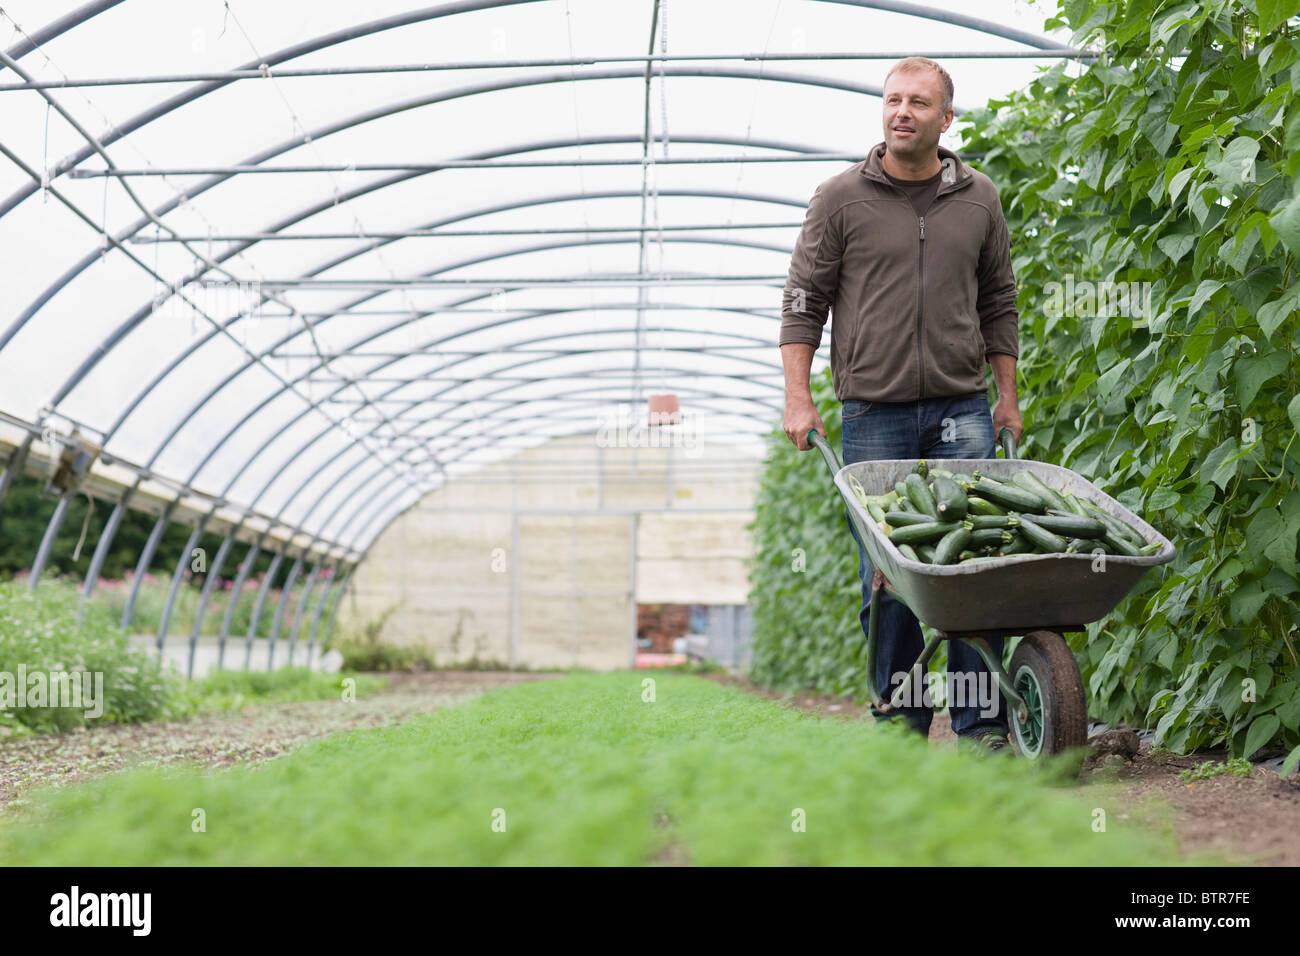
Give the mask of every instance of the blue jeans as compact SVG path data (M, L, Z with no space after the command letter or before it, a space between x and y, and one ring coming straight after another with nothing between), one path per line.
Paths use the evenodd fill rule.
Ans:
M845 464L874 460L902 459L995 458L995 440L988 398L983 393L896 403L848 400L843 403L842 457ZM910 669L924 646L920 624L910 609L882 589L877 631L876 686L886 700L898 684L893 676ZM975 649L962 640L948 641L948 671L967 681L973 673L975 689L992 691L984 698L990 705L982 709L978 702L958 707L949 701L952 729L959 735L971 735L991 728L1007 732L1006 702ZM874 569L851 522L849 526L859 549L859 574L862 585L861 627L867 634ZM934 711L928 706L905 706L898 711L923 735L927 735ZM1004 647L1003 638L989 640L993 653L1000 657ZM874 706L871 711L878 718L884 717Z

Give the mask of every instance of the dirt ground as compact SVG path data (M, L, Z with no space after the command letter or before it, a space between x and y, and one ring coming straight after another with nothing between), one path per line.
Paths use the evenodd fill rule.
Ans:
M158 767L186 765L213 768L266 761L328 734L395 724L443 707L454 706L491 689L559 675L498 672L432 672L389 675L388 691L358 697L355 701L329 700L253 705L236 712L213 712L178 721L92 727L62 734L21 736L0 740L0 810L21 805L27 789L45 785L60 786L138 766Z
M1079 788L1097 792L1099 800L1114 801L1119 814L1170 821L1183 855L1211 851L1245 865L1300 866L1300 773L1283 780L1274 772L1255 765L1249 778L1226 773L1191 782L1180 778L1179 773L1207 762L1226 759L1223 753L1177 756L1158 751L1153 753L1149 742L1141 741L1135 755L1107 754L1109 740L1099 735L1090 738L1091 753L1079 773ZM709 679L813 713L871 720L870 708L830 696L804 692L785 696L729 674L708 674ZM933 745L956 745L947 714L936 714L928 736Z

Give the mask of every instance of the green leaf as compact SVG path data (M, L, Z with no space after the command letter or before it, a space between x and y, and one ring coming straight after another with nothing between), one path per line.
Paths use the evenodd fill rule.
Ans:
M1097 390L1104 395L1110 395L1114 390L1117 382L1132 363L1131 359L1125 358L1113 366L1101 375L1096 384Z
M1283 726L1294 731L1300 731L1300 692L1295 692L1294 684L1292 686L1294 696L1288 701L1279 706L1276 712Z
M1195 316L1207 300L1211 298L1219 289L1223 288L1223 283L1213 279L1205 279L1200 282L1188 305L1189 316Z
M1285 291L1279 298L1261 307L1257 314L1257 319L1265 339L1270 338L1279 326L1294 312L1300 307L1300 281Z
M1180 502L1183 497L1177 492L1168 488L1158 488L1148 497L1146 506L1149 510L1156 511L1166 509Z
M1300 196L1294 196L1287 202L1279 207L1270 218L1270 225L1276 232L1286 247L1293 253L1300 254Z
M1300 108L1293 107L1286 123L1284 145L1287 150L1293 153L1300 150Z
M1254 181L1255 159L1259 151L1259 142L1251 137L1242 135L1233 139L1224 150L1220 157L1208 165L1222 183L1239 184Z
M1198 238L1196 234L1174 234L1157 239L1156 245L1163 252L1176 264L1180 261L1193 246Z
M1238 359L1234 365L1234 377L1236 381L1239 406L1244 410L1248 408L1263 384L1279 374L1286 369L1289 363L1289 356L1280 350L1267 353Z
M1279 776L1284 778L1290 775L1300 763L1300 745L1298 745L1288 754L1279 770Z
M1252 581L1233 592L1230 601L1230 608L1233 621L1240 624L1249 624L1255 621L1260 609L1268 597L1258 581Z
M1270 33L1279 27L1300 10L1300 0L1256 0L1256 8L1259 18L1259 29L1262 35Z
M1269 741L1277 731L1280 725L1278 717L1273 714L1268 714L1253 721L1247 734L1243 756L1249 758Z
M1227 485L1235 474L1237 465L1232 457L1239 451L1238 440L1234 437L1226 439L1206 456L1201 468L1201 473L1204 479L1216 485L1222 490L1226 490Z
M1287 413L1295 429L1300 433L1300 393L1292 398L1287 408Z

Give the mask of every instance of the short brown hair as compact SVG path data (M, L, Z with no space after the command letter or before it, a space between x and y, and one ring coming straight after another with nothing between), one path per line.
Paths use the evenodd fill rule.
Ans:
M943 91L942 111L946 113L953 108L954 92L954 86L951 76L940 64L929 58L918 56L910 56L899 61L890 69L885 78L886 83L892 74L899 71L928 71L936 73L941 79Z

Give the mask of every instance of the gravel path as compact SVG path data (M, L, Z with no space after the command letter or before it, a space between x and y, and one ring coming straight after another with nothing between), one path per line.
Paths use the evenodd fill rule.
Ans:
M390 676L388 690L349 702L329 700L250 706L240 711L205 714L174 722L97 726L63 734L31 736L0 740L0 812L24 804L23 794L32 787L53 784L60 786L138 766L153 767L187 765L211 768L269 760L314 739L338 732L391 725L434 710L460 704L488 690L530 680L544 679L559 675L448 671Z

